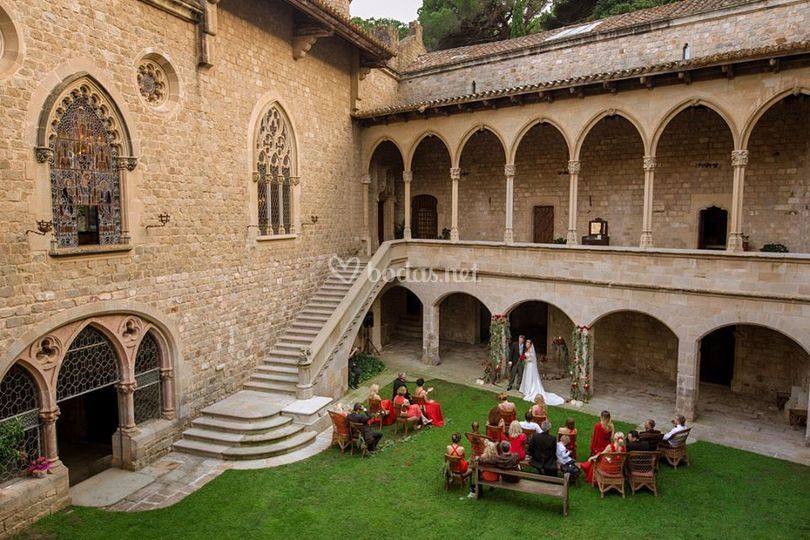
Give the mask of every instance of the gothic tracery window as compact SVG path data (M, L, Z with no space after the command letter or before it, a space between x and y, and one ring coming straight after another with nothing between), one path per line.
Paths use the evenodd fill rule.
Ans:
M117 355L110 341L98 330L91 326L86 326L73 341L64 358L58 373L57 388L57 402L59 402L115 384L120 380L119 368Z
M261 119L256 140L256 167L258 190L258 222L261 235L279 235L295 233L292 221L293 212L292 207L293 202L292 191L293 150L292 131L284 113L274 104Z
M41 446L38 392L33 378L21 366L13 365L0 383L0 427L7 447L0 455L0 484L17 477L26 470L28 463L41 455ZM13 439L13 445L7 446Z
M121 242L121 219L120 174L116 167L117 152L111 141L105 123L88 95L77 91L69 101L66 97L66 106L60 118L49 146L54 156L50 171L54 230L58 247L74 247L82 245L97 245L116 244Z
M137 386L134 396L135 422L139 424L148 420L160 418L162 409L162 394L160 368L160 348L151 333L147 333L139 346L135 361L135 375Z

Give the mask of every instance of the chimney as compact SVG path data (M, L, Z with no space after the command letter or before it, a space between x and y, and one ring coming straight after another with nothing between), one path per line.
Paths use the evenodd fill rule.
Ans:
M325 3L327 3L334 8L339 12L347 17L351 16L350 15L350 8L351 0L325 0Z

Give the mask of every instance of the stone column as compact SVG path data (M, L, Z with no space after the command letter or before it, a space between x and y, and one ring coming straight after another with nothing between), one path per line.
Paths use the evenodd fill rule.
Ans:
M742 214L743 208L744 183L745 171L748 161L748 150L734 150L732 153L732 164L734 171L732 204L731 215L730 232L727 245L727 250L731 252L738 252L743 251Z
M404 192L404 231L403 235L405 240L412 240L411 208L411 184L413 177L413 173L410 169L403 172Z
M41 410L39 414L39 418L41 422L42 438L44 445L43 454L53 466L59 462L57 443L57 439L56 422L60 414L60 408L57 406L49 410Z
M371 256L371 240L369 220L369 214L370 212L369 203L371 178L369 174L361 176L361 180L363 195L363 235L366 246L366 255Z
M581 168L581 161L568 161L568 170L570 179L569 194L569 222L567 238L567 244L572 245L576 245L579 243L577 231L578 194L578 178Z
M431 305L423 305L423 340L422 363L429 365L439 365L441 362L439 355L439 323L440 307Z
M644 188L643 217L642 232L640 242L640 248L653 247L652 215L654 184L654 175L657 164L656 156L645 156L643 165L645 176Z
M162 406L161 415L163 419L170 420L174 420L176 416L174 405L173 378L173 368L160 368L161 388Z
M514 242L513 227L514 195L514 179L516 168L514 164L507 164L504 169L504 173L506 177L506 220L504 236L504 242L510 244Z
M124 433L130 433L136 430L134 403L134 394L137 384L135 381L122 382L117 385L117 389L119 393L122 407L120 430Z
M698 344L694 341L689 341L679 338L678 357L676 399L675 410L677 414L682 414L690 421L696 417L699 386L699 360Z
M461 168L451 168L450 173L452 185L451 225L451 231L450 236L451 241L455 242L459 242L458 219L458 186L461 173Z

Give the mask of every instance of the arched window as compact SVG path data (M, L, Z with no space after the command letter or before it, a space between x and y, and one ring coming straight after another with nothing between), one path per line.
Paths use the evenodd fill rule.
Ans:
M98 330L90 326L86 326L75 339L67 352L59 370L57 385L57 403L117 383L120 379L117 355L110 341Z
M26 470L29 463L41 455L38 392L33 378L20 366L14 364L0 383L0 438L4 439L0 454L0 484L12 479Z
M294 207L293 185L298 183L295 174L295 148L293 132L286 116L277 104L273 104L260 119L255 144L256 154L255 173L258 186L258 225L261 236L295 234Z
M135 422L139 424L148 420L160 418L162 409L162 394L160 368L160 349L151 332L145 335L139 347L135 361L135 376L137 383L137 388L134 394Z

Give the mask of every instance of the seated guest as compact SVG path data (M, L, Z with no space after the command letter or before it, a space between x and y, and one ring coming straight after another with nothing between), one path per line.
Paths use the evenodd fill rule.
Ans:
M443 416L440 404L434 400L428 399L428 394L433 391L432 387L425 390L424 386L425 381L422 377L416 380L417 387L414 393L414 397L424 401L424 412L427 417L432 420L432 425L439 427L443 427Z
M569 441L566 446L572 456L576 456L575 439L577 432L574 418L567 418L563 427L558 428L557 435L558 442L565 435L569 436Z
M653 419L649 419L644 422L644 429L641 434L656 434L654 435L660 434L660 431L655 429L656 423Z
M547 410L545 400L543 394L537 394L535 397L534 403L531 410L533 417L540 417L547 416Z
M382 420L382 425L390 425L395 421L395 417L393 411L390 400L382 400L379 394L379 390L380 388L378 384L372 384L369 389L368 397L370 412L375 413L376 412L371 405L372 401L379 401L380 405L380 413Z
M363 429L362 434L369 452L373 452L376 451L376 447L383 434L381 432L373 431L369 425L371 417L367 415L362 403L356 403L353 408L353 412L347 416L347 421L354 423L363 424Z
M472 432L467 434L467 437L471 445L471 454L474 459L482 455L485 447L486 437L480 434L478 421L474 421L471 426Z
M521 428L527 430L531 429L538 433L542 433L542 429L541 429L540 425L533 421L533 416L531 411L527 411L524 417L526 419L519 423Z
M393 404L398 407L402 407L404 404L407 408L407 418L418 418L420 421L420 427L423 425L429 425L432 421L424 415L420 406L415 404L411 404L409 400L406 398L407 390L404 386L400 386L397 392L397 396L393 399Z
M684 416L679 414L671 421L674 427L667 433L663 437L663 441L667 441L667 445L672 436L687 429L686 424L686 420Z
M562 435L557 443L556 450L557 463L560 470L564 473L568 473L571 480L575 480L580 475L581 471L577 466L576 462L567 447L571 441L569 435Z
M547 420L541 424L542 433L535 433L529 441L527 452L530 458L529 464L536 469L541 474L552 476L557 476L557 460L556 453L557 441L549 432L551 429L551 423Z
M479 464L496 468L508 470L512 469L519 470L520 460L516 454L509 452L510 446L509 441L501 441L500 446L490 441L486 441L486 447L484 453L478 460ZM484 471L480 474L482 479L488 481L497 481L499 474L490 472ZM503 481L518 482L518 478L504 475ZM499 447L501 451L500 455L498 452Z
M372 384L369 389L368 399L373 399L382 400L379 394L379 388L380 390L379 384Z
M499 394L498 398L500 402L498 406L501 413L506 413L507 415L511 413L513 417L516 417L517 411L516 405L508 400L509 396L504 392ZM504 426L502 418L498 421L505 429L509 427L505 425Z
M603 410L600 415L600 422L594 425L590 448L590 455L593 456L601 453L611 441L614 433L614 426L611 420L611 415L607 410Z
M500 409L498 404L497 404L491 408L488 413L487 422L488 425L497 426L501 424Z
M595 484L593 475L594 469L594 464L601 454L613 453L626 451L624 437L624 433L618 432L613 436L613 441L606 446L603 451L590 457L588 461L578 464L585 474L586 481L591 484ZM605 457L598 460L601 468L606 471L610 470L612 457Z
M460 446L459 443L461 439L461 435L457 432L452 434L451 439L451 444L446 447L446 455L453 457L458 457L459 459L456 466L453 470L454 473L463 474L467 472L469 465L465 459L465 451L464 447Z
M628 433L628 440L626 444L626 448L627 452L638 451L650 451L651 449L649 444L645 441L640 440L639 434L637 430L633 430Z
M510 424L508 432L509 452L517 455L522 462L526 457L525 443L527 438L526 434L522 431L520 423L515 420Z
M392 400L397 397L400 386L405 388L405 398L409 401L411 400L411 396L407 389L406 380L405 381L406 376L405 372L400 372L396 378L393 383L392 396Z

